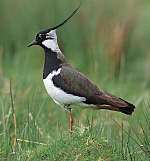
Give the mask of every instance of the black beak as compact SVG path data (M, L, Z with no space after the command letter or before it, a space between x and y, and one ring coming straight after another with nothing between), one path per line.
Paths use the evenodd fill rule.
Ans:
M81 5L81 1L79 5L65 20L54 27L41 31L40 33L47 33L51 31L52 30L54 30L62 26L70 19L76 14L79 9ZM35 40L34 40L26 47L30 47L34 45L38 45L38 42Z
M34 45L38 45L38 42L35 40L34 40L26 47L30 47Z

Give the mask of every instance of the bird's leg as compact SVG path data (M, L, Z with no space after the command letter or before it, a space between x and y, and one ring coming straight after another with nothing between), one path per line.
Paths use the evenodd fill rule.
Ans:
M71 108L68 109L69 119L69 130L71 134L73 130L73 116L71 110Z
M65 105L65 108L68 114L68 121L69 125L68 123L69 127L69 132L72 133L73 129L73 117L71 109L72 111L72 109L68 107L71 105Z
M73 129L73 118L72 111L71 110L73 109L69 108L70 104L66 105L64 107L68 114L68 118L69 128L69 132L72 133Z

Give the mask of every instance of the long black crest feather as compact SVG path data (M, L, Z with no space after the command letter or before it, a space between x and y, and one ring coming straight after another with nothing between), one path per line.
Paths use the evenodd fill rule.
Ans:
M54 30L62 26L70 19L76 14L79 9L81 5L81 2L78 7L71 13L69 17L68 17L62 22L55 26L45 30L44 30L39 33L46 33L52 31L50 30Z
M62 22L54 27L51 28L51 30L57 29L58 28L64 25L68 20L74 16L75 13L76 15L76 13L79 9L81 5L81 3L71 14L71 15Z

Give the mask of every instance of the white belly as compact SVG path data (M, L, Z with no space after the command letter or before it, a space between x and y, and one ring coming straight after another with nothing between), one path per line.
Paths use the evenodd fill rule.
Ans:
M55 103L63 105L72 104L74 104L81 103L81 102L86 100L86 98L72 95L73 94L68 94L59 88L55 87L52 81L53 76L58 75L60 73L61 69L60 67L57 71L54 71L47 76L46 79L43 79L44 84L47 91L47 92L50 96L55 102Z

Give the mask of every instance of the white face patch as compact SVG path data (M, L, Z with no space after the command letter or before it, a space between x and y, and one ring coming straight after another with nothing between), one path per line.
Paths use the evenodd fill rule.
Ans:
M46 38L51 38L57 40L56 30L51 30L50 32L46 34Z
M60 105L73 104L77 104L83 102L81 101L86 101L86 99L87 98L83 97L76 96L72 94L68 94L59 88L54 86L52 79L55 76L60 74L61 70L61 68L60 68L56 71L54 71L48 75L45 79L43 79L44 84L47 91L50 96L54 101L56 103Z
M46 34L46 38L48 38L41 43L47 48L50 49L55 52L60 52L60 51L57 41L57 37L56 32L57 31L54 30L50 31L50 32Z
M60 50L56 40L50 39L46 39L48 40L44 40L42 43L43 45L49 49L50 49L55 52L60 52Z

